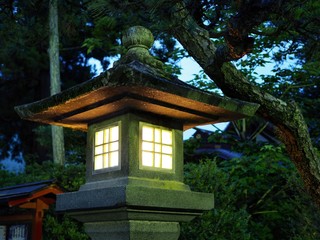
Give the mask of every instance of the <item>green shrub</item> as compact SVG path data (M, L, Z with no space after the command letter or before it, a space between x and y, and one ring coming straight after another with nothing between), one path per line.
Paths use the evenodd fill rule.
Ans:
M57 216L52 211L51 214L47 214L44 221L44 225L43 240L89 240L89 239L88 235L84 232L83 225L80 223L72 219L66 215L61 215Z
M284 152L283 148L269 145L264 145L250 155L244 156L238 159L222 160L217 158L207 159L197 164L187 164L185 168L185 182L195 191L215 193L215 209L204 214L190 223L182 225L181 240L240 239L320 239L320 212L305 191L300 178L291 162Z
M185 170L185 182L190 186L193 191L212 193L215 193L215 209L205 213L200 217L195 219L190 223L181 224L181 234L180 239L183 240L192 239L197 240L224 239L250 239L250 234L247 230L250 216L247 212L242 209L237 209L236 204L238 197L240 193L235 184L231 183L228 174L217 166L215 159L208 159L198 164L191 163L186 165Z

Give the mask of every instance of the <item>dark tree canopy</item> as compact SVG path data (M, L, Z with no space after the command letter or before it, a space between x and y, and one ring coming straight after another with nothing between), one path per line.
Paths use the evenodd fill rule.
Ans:
M47 160L50 147L46 149L37 139L40 135L42 136L40 142L44 143L50 136L50 131L45 131L42 129L36 129L37 125L29 122L20 120L18 116L13 110L14 106L38 100L49 96L50 91L49 78L49 59L48 55L49 39L49 25L48 20L49 8L49 1L46 0L42 1L10 1L5 0L0 2L0 94L1 94L0 103L2 107L0 116L0 145L2 150L0 156L2 158L6 157L6 151L10 146L11 139L17 134L21 140L21 145L16 144L16 152L22 151L26 156L31 155L39 155L39 162ZM100 60L107 68L108 64L107 57L111 54L99 51L94 51L88 54L87 49L84 45L85 39L92 37L93 28L85 7L81 1L59 1L60 61L62 89L64 89L87 80L93 76L88 61L90 57L94 57Z
M91 56L100 60L105 70L109 63L109 57L120 54L124 51L120 43L121 31L133 25L142 25L151 29L159 42L152 50L159 59L167 63L166 70L177 75L180 69L174 64L187 54L197 61L205 73L226 96L260 104L260 108L257 115L276 126L279 139L285 144L287 152L298 170L309 192L318 203L320 203L320 164L315 147L319 147L320 122L318 109L320 105L319 95L320 73L319 66L320 54L319 27L320 3L316 0L299 1L295 0L203 0L199 1L185 0L132 0L128 1L108 0L84 1L69 0L59 1L61 81L64 89L89 79L92 75L87 61ZM22 143L21 148L26 153L32 153L41 150L29 139L35 139L34 125L20 120L13 111L13 106L37 100L47 96L49 91L48 46L48 0L9 1L5 0L0 3L0 52L0 81L1 105L6 107L1 109L0 126L1 133L0 144L4 147L14 134L18 133ZM274 66L271 73L257 76L255 68L267 66L268 61L274 61ZM175 44L176 39L185 49L177 49Z

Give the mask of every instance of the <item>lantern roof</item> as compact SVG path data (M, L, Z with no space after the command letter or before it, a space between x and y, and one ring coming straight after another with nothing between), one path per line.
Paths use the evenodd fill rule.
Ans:
M142 27L132 27L124 36L123 41L128 51L112 68L93 78L83 83L57 94L33 103L18 106L14 108L21 118L28 120L86 131L89 125L117 115L132 111L159 116L181 122L185 130L200 125L219 123L238 119L254 115L259 105L225 97L198 89L164 72L162 68L162 63L151 56L148 50L152 44L153 38L149 30Z

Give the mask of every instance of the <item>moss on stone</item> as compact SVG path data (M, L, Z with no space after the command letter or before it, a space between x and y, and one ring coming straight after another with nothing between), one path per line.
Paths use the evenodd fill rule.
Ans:
M39 122L73 128L83 130L87 130L87 124L103 117L108 117L99 115L81 119L77 121L72 120L68 122L68 117L89 111L94 106L100 106L101 96L105 96L104 101L108 102L110 98L115 97L115 91L119 92L118 97L125 93L139 95L139 98L146 103L151 100L156 102L159 106L163 103L169 107L176 108L185 113L190 114L188 112L191 104L196 105L191 110L191 114L197 116L197 119L177 119L183 122L185 126L189 127L206 124L233 120L254 115L259 105L225 97L222 97L216 94L202 91L181 81L180 80L165 73L162 68L162 63L155 59L149 54L148 49L152 45L153 41L151 32L140 26L129 31L125 41L128 51L113 68L105 72L99 76L53 96L36 102L16 107L15 109L21 118ZM169 117L169 112L159 114ZM136 88L141 88L141 92L135 92ZM93 103L89 99L99 99ZM146 93L148 91L154 93L154 95ZM115 109L115 111L123 111L123 109ZM167 101L169 94L172 99ZM82 99L87 98L87 103ZM134 36L137 32L140 36ZM205 111L201 109L209 109Z

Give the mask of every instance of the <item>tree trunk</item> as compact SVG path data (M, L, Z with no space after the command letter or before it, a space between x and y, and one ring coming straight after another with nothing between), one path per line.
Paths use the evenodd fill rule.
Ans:
M263 91L258 87L252 84L245 78L241 72L236 69L234 65L221 59L228 59L219 57L221 53L211 40L207 31L197 25L197 24L184 8L180 4L172 16L174 24L171 30L173 34L193 58L198 62L205 72L218 86L223 91L226 96L260 104L257 114L274 124L277 129L277 134L279 138L285 145L290 158L297 168L301 176L308 191L315 201L320 205L320 164L319 159L316 155L309 134L307 126L300 110L296 104L291 102L285 102Z
M60 71L59 58L59 44L58 21L58 5L57 0L49 0L49 28L50 32L49 37L49 49L50 71L50 90L51 96L61 91ZM63 165L65 161L64 137L63 128L56 126L52 126L52 139L53 159L54 163Z

